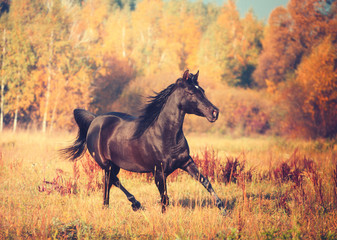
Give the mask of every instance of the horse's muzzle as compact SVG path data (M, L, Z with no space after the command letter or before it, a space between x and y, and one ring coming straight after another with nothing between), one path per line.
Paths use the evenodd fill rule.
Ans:
M218 119L219 113L219 109L215 108L211 110L211 116L206 118L210 121L208 122L214 122Z

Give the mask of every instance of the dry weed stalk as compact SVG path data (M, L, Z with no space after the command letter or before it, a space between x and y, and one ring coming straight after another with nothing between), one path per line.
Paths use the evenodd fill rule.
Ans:
M336 163L334 168L333 171L332 175L333 183L333 187L334 197L333 195L334 199L333 197L334 204L334 207L337 208L337 163Z
M52 181L48 181L44 180L42 185L38 186L38 190L41 192L47 192L45 193L50 194L53 192L57 192L61 194L63 197L64 195L77 194L78 192L77 183L71 178L68 179L64 178L64 171L61 169L56 169L56 175L57 175Z
M98 189L102 189L103 187L102 176L100 179L100 172L102 172L102 170L100 166L94 161L88 152L86 152L84 156L80 160L82 167L84 172L87 177L87 182L86 187L88 192L90 191L94 191ZM75 177L80 175L79 171Z
M227 156L226 159L227 160L225 166L224 166L220 164L222 173L222 181L225 183L229 183L231 182L236 183L241 180L242 181L247 182L251 182L255 168L253 167L247 170L245 170L246 166L246 157L244 152L243 152L237 157ZM242 160L239 159L242 157Z
M213 149L214 148L209 149L208 147L205 147L203 151L201 156L198 154L192 156L192 157L204 175L207 176L210 181L220 180L218 178L220 175L221 168L217 167L220 163L220 160L218 156L218 152Z
M322 184L322 179L317 170L317 169L316 165L312 164L311 163L304 173L311 182L314 190L316 199L318 198L319 203L325 210L324 197L324 196Z
M95 191L97 189L101 189L103 184L102 181L102 177L100 181L99 173L101 169L96 162L92 159L87 152L84 157L79 160L81 164L82 168L79 165L77 161L74 162L73 167L73 177L66 177L65 172L61 169L56 169L56 177L54 177L52 181L48 181L44 179L43 184L37 187L40 192L45 192L49 194L53 192L58 192L62 195L71 194L77 194L79 190L81 176L86 176L86 188L87 192L91 191ZM85 173L85 175L81 174L81 170Z
M2 155L2 151L0 148L0 167L2 168L4 165L4 163Z

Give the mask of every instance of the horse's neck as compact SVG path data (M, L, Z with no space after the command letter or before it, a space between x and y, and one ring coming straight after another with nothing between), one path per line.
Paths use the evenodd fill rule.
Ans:
M178 134L181 134L182 127L185 115L183 111L178 108L178 104L176 102L174 98L174 96L170 96L167 100L164 107L159 115L155 125L161 129L162 133L169 137L170 138L176 138ZM175 94L174 92L172 95Z

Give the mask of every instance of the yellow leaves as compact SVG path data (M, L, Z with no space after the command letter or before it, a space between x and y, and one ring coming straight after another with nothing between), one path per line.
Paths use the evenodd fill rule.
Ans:
M104 0L89 0L87 1L86 1L82 10L82 16L83 20L87 23L87 27L90 29L96 29L101 25L103 21L106 17L108 13L107 5L105 3L104 5Z
M267 92L271 94L274 94L276 92L277 88L276 84L273 82L267 79L265 79L265 80L267 87Z
M240 75L241 65L250 64L255 55L251 54L252 44L255 40L255 30L249 31L254 27L255 19L251 14L243 25L233 0L226 3L218 19L216 17L220 8L199 2L198 5L187 1L139 0L133 10L128 7L135 1L122 1L117 3L109 0L65 1L30 1L14 0L10 11L16 12L15 16L11 15L8 24L15 23L13 29L22 28L25 35L17 42L29 42L35 56L32 67L19 67L30 72L27 80L35 98L32 104L35 113L34 120L40 121L45 106L47 79L51 81L48 117L50 122L55 121L55 125L66 125L71 122L66 116L67 112L71 117L71 108L78 107L88 107L94 98L101 96L103 91L94 93L93 84L101 77L99 84L106 92L106 96L111 95L108 90L143 93L154 89L158 91L176 79L177 75L187 68L194 72L200 69L203 78L210 87L217 88L224 85L221 80L226 72L228 76ZM123 78L110 72L120 61L131 70L123 71L132 79L136 76L135 83L128 85L126 90L120 89L118 83L123 82ZM105 98L105 109L110 107L116 99ZM27 58L20 58L19 65L27 62ZM40 11L36 12L32 6L38 6ZM151 83L141 79L142 78L151 80ZM242 36L247 30L247 37ZM106 59L113 59L108 64ZM52 38L51 32L55 33Z
M114 14L110 15L106 22L104 30L103 41L101 48L101 51L106 54L110 54L116 56L121 59L129 57L131 53L132 39L131 18L128 13L122 11L116 10Z
M200 27L194 15L189 13L185 2L167 2L164 9L164 2L157 0L145 0L137 4L136 11L132 12L131 23L133 43L132 43L130 56L135 62L138 69L148 76L160 71L179 71L186 68L195 68L198 64L198 53L201 36Z
M334 68L334 60L337 56L337 52L335 47L331 41L330 37L325 38L321 44L317 46L309 56L303 60L297 71L298 76L297 79L304 89L310 92L316 93L312 97L316 96L321 99L329 99L329 94L336 90L337 85L336 72Z

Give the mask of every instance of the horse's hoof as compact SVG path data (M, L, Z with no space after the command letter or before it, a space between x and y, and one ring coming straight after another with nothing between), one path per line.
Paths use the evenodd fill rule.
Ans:
M227 216L229 213L230 212L226 210L222 201L220 200L221 199L217 200L216 204L220 211L222 216Z
M139 211L137 210L142 209L142 207L140 203L141 202L135 201L136 202L132 203L132 206L131 204L133 211Z
M229 215L230 213L231 212L225 209L222 209L220 213L223 217L225 217Z
M225 210L223 209L225 208L223 203L219 198L216 202L217 207L221 210Z
M166 206L164 205L162 205L162 214L166 213Z

